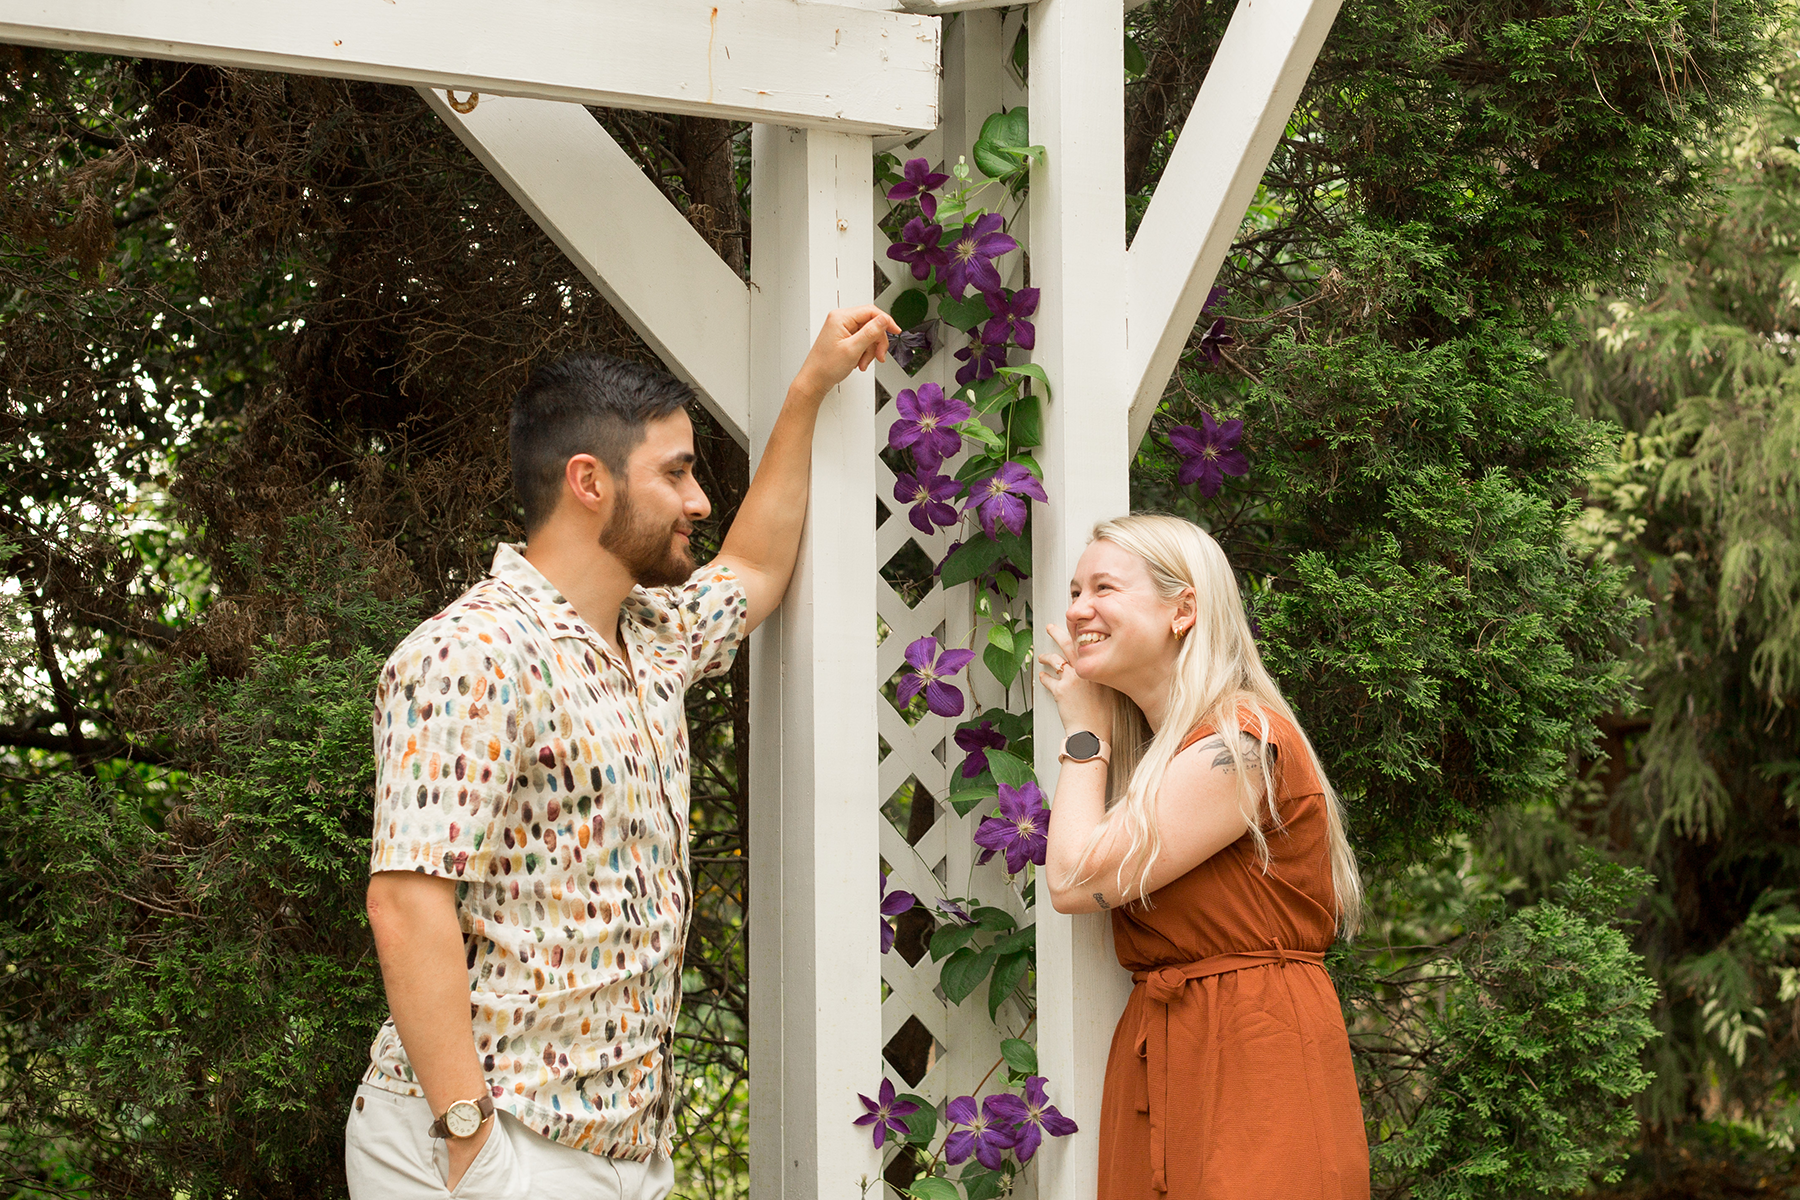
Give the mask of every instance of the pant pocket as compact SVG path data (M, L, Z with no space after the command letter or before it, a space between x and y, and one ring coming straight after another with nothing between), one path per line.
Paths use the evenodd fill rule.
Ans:
M488 1138L450 1195L455 1200L523 1200L531 1194L531 1183L528 1171L515 1146L504 1114L496 1111Z

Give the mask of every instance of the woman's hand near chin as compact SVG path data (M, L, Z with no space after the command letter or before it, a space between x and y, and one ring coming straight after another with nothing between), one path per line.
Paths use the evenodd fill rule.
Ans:
M1075 647L1065 628L1048 624L1046 631L1057 646L1057 652L1039 656L1042 669L1039 677L1056 702L1064 732L1088 731L1110 744L1112 740L1113 703L1111 689L1082 678L1074 667Z

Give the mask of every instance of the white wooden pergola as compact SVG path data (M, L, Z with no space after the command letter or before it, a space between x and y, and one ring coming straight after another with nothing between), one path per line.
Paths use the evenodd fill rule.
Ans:
M1035 359L1053 383L1040 458L1050 502L1035 511L1032 597L1039 626L1062 613L1067 579L1093 522L1128 508L1127 469L1335 15L1339 0L1241 0L1132 246L1124 245L1122 10L1143 0L517 0L505 5L463 0L0 0L0 42L411 84L733 436L758 455L792 376L827 310L892 295L904 268L886 259L871 165L877 148L954 163L991 111L1029 101L1033 141L1047 148L1013 228L1029 237L1031 283L1042 288ZM881 1174L881 1155L852 1120L885 1071L883 1045L915 1017L940 1047L919 1091L935 1100L972 1091L998 1055L998 1036L976 996L956 1007L935 992L936 964L880 955L873 931L878 857L891 865L898 885L928 898L969 875L973 822L944 808L929 834L910 847L879 811L912 778L942 798L957 758L943 748L953 723L931 715L910 727L879 693L911 638L934 632L961 642L975 623L967 584L906 604L878 575L909 538L940 559L949 541L876 516L894 484L881 459L877 394L954 374L946 347L911 382L894 366L848 379L825 409L816 440L812 505L799 566L786 603L752 647L752 1192L764 1199L841 1200ZM1101 1080L1112 1029L1129 988L1102 917L1065 917L1039 906L1036 1045L1054 1100L1082 1132L1046 1145L1020 1186L1051 1200L1087 1200L1095 1193ZM618 106L752 121L755 251L748 285L728 268L582 106ZM1036 707L1037 773L1049 792L1061 735L1052 703ZM1002 65L1022 23L1030 34L1029 93ZM992 904L1006 892L998 863L976 870L976 890ZM445 92L481 94L472 110ZM999 699L976 684L977 708ZM876 270L895 283L877 296Z

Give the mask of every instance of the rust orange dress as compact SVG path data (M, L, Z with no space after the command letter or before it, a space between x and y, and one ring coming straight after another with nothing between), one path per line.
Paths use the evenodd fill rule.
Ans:
M1099 1200L1365 1200L1370 1194L1368 1148L1347 1036L1337 995L1321 960L1335 938L1334 895L1321 784L1291 723L1269 715L1281 830L1267 832L1272 871L1265 876L1249 834L1151 895L1152 907L1125 906L1111 913L1118 958L1137 982L1113 1038L1105 1077L1100 1131ZM1187 736L1185 748L1213 731L1204 726ZM1260 728L1247 711L1243 728Z

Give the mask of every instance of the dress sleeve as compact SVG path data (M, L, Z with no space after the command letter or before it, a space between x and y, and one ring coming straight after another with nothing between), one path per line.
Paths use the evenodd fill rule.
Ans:
M435 876L476 881L484 876L512 800L512 782L518 771L514 680L510 664L484 636L460 631L450 637L416 636L401 645L382 670L375 699L374 728L376 775L371 871L415 871Z
M677 618L681 638L690 662L685 682L690 686L699 680L728 670L746 634L748 595L740 579L730 567L714 563L700 569L677 592Z

